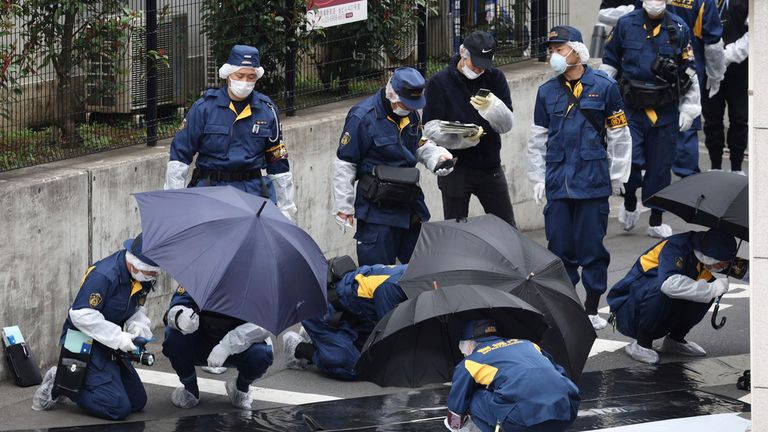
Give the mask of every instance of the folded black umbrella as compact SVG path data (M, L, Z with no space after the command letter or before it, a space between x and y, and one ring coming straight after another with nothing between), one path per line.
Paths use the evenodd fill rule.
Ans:
M458 348L463 325L467 320L484 319L494 319L498 335L508 338L526 339L537 343L548 328L542 315L529 304L510 294L494 288L474 285L459 285L430 290L400 304L383 318L377 325L363 347L356 369L361 378L384 386L403 386L416 387L431 383L440 383L450 381L455 367L463 357Z
M563 366L573 381L578 381L596 336L595 332L560 259L549 251L494 215L486 215L467 219L430 222L422 226L421 233L407 270L400 281L402 289L411 298L432 288L435 283L441 287L463 284L476 284L490 286L509 292L531 305L542 313L549 328L542 337L541 346L552 355L556 362Z
M661 208L677 215L687 222L721 230L747 241L749 237L749 208L748 177L733 173L712 171L689 176L665 188L649 198L644 203Z

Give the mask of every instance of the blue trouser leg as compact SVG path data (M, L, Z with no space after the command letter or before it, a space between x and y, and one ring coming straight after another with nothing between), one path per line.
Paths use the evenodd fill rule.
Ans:
M497 419L491 409L492 404L496 404L493 400L493 394L489 391L485 389L477 389L473 394L470 402L469 413L470 413L472 422L483 432L494 432L498 421L503 420L504 419Z
M576 252L576 259L581 268L582 283L586 291L595 295L602 295L607 289L607 274L610 261L610 255L603 243L607 230L608 217L610 208L607 197L587 200L578 200L575 204L573 224L574 230L574 248Z
M140 411L145 406L147 399L146 393L142 384L132 365L121 365L116 361L111 361L111 354L107 348L100 346L94 346L84 385L75 401L79 407L94 416L110 420L121 420L125 418L132 412Z
M243 352L229 356L223 365L230 367L236 367L239 373L238 380L238 385L247 386L263 375L273 363L273 352L271 347L264 342L254 343Z
M342 319L339 323L338 329L333 327L320 317L302 321L302 325L309 335L316 350L312 360L314 365L323 373L330 377L342 380L355 380L357 377L354 367L361 354L355 344L359 334Z
M580 280L578 272L578 263L576 257L576 244L574 243L575 235L573 221L573 200L565 199L547 201L544 211L545 221L545 234L548 241L548 249L561 259L574 287Z
M636 318L638 321L636 338L640 341L649 342L663 337L669 334L679 339L683 339L691 329L703 319L712 303L699 303L686 300L669 298L659 291L647 296L643 299L642 306L638 309Z
M699 149L698 132L701 127L701 117L697 117L694 121L692 127L685 131L677 133L676 152L676 157L673 163L672 171L677 175L681 177L685 177L699 172L698 159L699 161Z
M162 352L170 361L172 367L175 371L180 379L181 383L193 394L197 394L197 384L195 367L196 349L195 351L196 339L195 334L184 335L170 326L166 326Z
M414 228L406 229L371 223L358 219L358 227L355 237L357 241L357 253L359 265L373 265L377 264L394 265L398 259L403 263L407 263L411 256L421 228Z
M671 171L672 163L675 157L675 137L677 133L677 125L674 121L658 127L650 127L647 134L645 144L645 174L642 185L642 199L644 202L653 195L671 184Z

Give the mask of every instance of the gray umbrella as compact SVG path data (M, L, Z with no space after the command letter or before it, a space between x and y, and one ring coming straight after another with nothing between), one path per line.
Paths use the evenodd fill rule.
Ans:
M270 201L229 186L145 192L135 194L140 210L143 233L142 253L156 262L173 276L190 294L202 310L220 313L254 323L276 334L294 323L326 313L327 262L319 247L307 233L284 217L278 208Z
M594 330L560 259L549 251L494 215L485 215L466 219L430 222L423 225L420 236L407 269L400 281L401 287L409 298L415 298L421 292L431 290L436 285L442 287L464 284L472 284L490 286L509 292L531 305L543 314L549 328L542 337L541 346L553 356L555 360L565 368L572 380L577 381L581 373L596 335Z

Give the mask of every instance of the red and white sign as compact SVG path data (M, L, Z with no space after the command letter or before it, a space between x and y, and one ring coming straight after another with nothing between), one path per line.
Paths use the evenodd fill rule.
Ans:
M310 27L319 28L325 28L367 19L367 0L307 0L307 16L310 23Z

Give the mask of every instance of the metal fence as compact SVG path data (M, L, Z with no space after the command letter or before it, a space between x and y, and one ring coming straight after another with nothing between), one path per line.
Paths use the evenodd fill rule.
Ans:
M256 88L272 98L285 116L297 110L370 93L385 83L389 73L398 66L414 66L429 76L443 68L466 34L478 28L493 32L500 44L495 63L499 66L545 55L537 48L551 26L568 22L567 0L368 0L368 20L320 30L307 28L304 2L249 0L133 0L69 1L66 8L55 1L6 0L0 3L0 172L141 143L152 145L159 139L173 137L186 111L205 89L224 85L217 72L233 43L243 43L260 47L265 74Z

